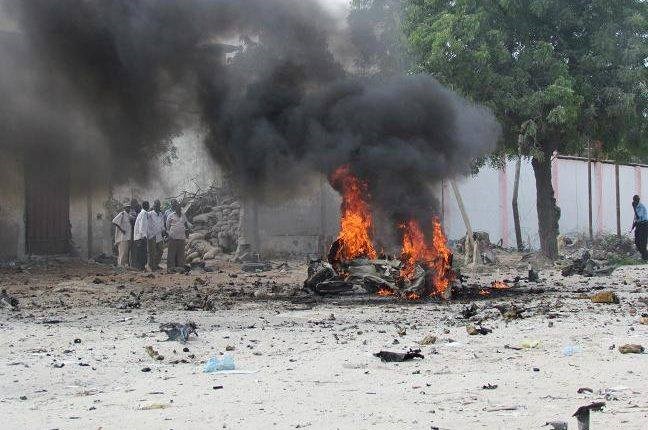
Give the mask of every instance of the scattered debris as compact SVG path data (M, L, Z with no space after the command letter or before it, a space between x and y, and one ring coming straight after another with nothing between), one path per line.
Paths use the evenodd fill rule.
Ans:
M508 321L518 319L523 319L522 313L526 309L521 309L516 306L518 305L512 304L507 305L495 305L494 308L498 309L504 319Z
M583 406L579 407L573 415L577 419L578 425L579 430L590 430L590 411L601 411L606 404L605 402L595 402L588 405Z
M539 274L533 268L529 268L528 273L528 281L531 282L539 282Z
M131 291L128 295L120 299L117 303L115 307L118 309L137 309L141 307L141 303L140 296L141 298L141 293L138 295Z
M645 349L642 345L636 344L626 344L618 347L619 352L623 354L639 354L643 353Z
M169 404L155 403L151 403L153 404L142 406L138 409L141 410L156 410L165 409L171 406Z
M595 294L590 298L593 303L612 304L616 304L620 303L618 296L614 292L610 291L602 291Z
M241 266L241 270L245 272L260 272L267 271L272 269L271 262L263 261L261 262L244 262Z
M157 351L151 346L146 346L145 349L149 356L155 360L161 361L164 360L164 356L160 355L158 351Z
M11 310L17 310L18 308L19 300L14 297L8 294L5 289L2 289L0 293L0 308L7 308Z
M407 330L406 327L401 327L401 326L397 324L396 326L397 332L397 334L401 337L405 336L407 334Z
M589 251L585 251L580 257L573 260L571 264L563 268L561 272L563 276L570 276L576 274L588 277L610 275L615 268L612 266L604 267L592 259Z
M514 411L519 409L522 407L519 405L503 405L505 406L501 406L484 409L488 412L509 411Z
M566 422L562 421L550 421L552 422L547 422L546 421L545 426L551 426L551 430L568 430L568 425Z
M476 326L472 324L470 324L466 326L466 330L469 335L478 335L478 334L482 335L486 335L492 332L492 329L487 328L480 326Z
M534 340L524 339L521 343L520 345L522 349L534 349L539 347L541 343L539 340Z
M184 304L184 309L188 311L196 311L200 310L207 311L212 311L215 309L216 305L211 295L202 295L198 294L198 295Z
M434 344L437 340L437 337L433 335L426 335L423 339L418 342L419 345L425 346Z
M461 312L461 316L465 319L469 319L477 314L479 310L478 306L474 303L470 304L472 305L463 308Z
M424 357L421 353L421 349L411 349L405 353L401 353L386 351L381 351L373 355L379 358L384 362L402 362L412 360L415 358L419 358L423 359Z
M182 324L173 322L171 323L160 324L160 331L166 333L168 337L167 341L172 341L177 340L184 343L188 340L190 334L194 334L198 336L197 331L196 333L197 325L193 322L187 322L186 324Z

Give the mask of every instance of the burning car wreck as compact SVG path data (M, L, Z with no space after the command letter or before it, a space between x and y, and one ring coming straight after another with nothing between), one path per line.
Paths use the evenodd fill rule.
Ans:
M319 259L310 260L308 268L308 278L303 285L318 294L361 293L376 294L380 296L394 296L410 300L417 300L428 297L436 296L448 299L451 293L450 285L455 276L452 267L452 253L449 248L439 220L435 218L430 219L431 236L428 240L419 222L413 218L396 226L401 237L400 252L394 256L382 250L378 252L374 244L373 235L374 224L366 184L352 173L349 166L345 165L336 170L330 178L331 184L342 192L340 234L331 246L326 261Z

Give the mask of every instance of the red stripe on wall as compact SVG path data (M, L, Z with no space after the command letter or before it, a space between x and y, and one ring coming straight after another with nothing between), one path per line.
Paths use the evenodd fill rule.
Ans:
M502 235L503 246L509 246L509 216L508 193L508 181L506 163L499 173L499 185L500 215L500 231Z

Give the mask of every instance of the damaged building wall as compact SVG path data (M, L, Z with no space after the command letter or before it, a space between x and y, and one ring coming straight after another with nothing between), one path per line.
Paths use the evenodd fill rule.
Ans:
M12 157L3 157L0 161L0 245L0 260L22 259L27 256L65 253L83 258L91 258L101 253L112 254L112 242L110 220L106 204L110 197L110 183L96 171L91 181L86 178L75 177L75 170L70 170L70 181L51 183L51 187L63 189L61 195L65 195L68 201L61 201L56 204L69 207L67 219L61 220L50 219L49 203L38 208L42 211L38 214L30 213L27 186L30 180L29 175L22 158ZM68 240L67 252L54 252L58 247L50 248L34 243L30 246L27 229L27 220L30 215L33 223L46 227L54 222L63 223L64 235Z
M111 216L105 203L110 199L110 189L107 183L102 187L90 189L81 184L72 182L70 193L70 225L71 233L70 254L83 258L93 258L102 253L109 255L112 254Z
M5 260L25 257L25 188L24 172L22 160L17 157L7 154L0 158L0 260Z
M254 233L250 238L251 244L264 255L279 256L298 256L325 252L338 234L340 214L340 197L330 186L323 177L318 186L311 194L275 204L251 205L253 210L245 212L247 221L254 225L254 216L253 209L257 210L258 233L255 240Z

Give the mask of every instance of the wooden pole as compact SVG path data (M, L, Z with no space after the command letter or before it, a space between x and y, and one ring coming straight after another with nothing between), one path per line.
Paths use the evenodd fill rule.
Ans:
M593 233L592 210L592 185L591 162L591 142L588 138L588 152L587 150L588 158L588 213L589 221L588 219L589 229L589 236L591 242L593 239Z
M467 213L465 209L461 195L454 179L451 179L450 182L454 194L467 231L466 238L464 246L465 250L465 259L466 263L470 261L469 256L473 251L474 240L473 233ZM474 261L474 255L473 258Z
M617 236L621 238L621 224L620 201L620 196L619 173L619 165L617 162L615 165L615 179L616 201L616 210L617 232Z

